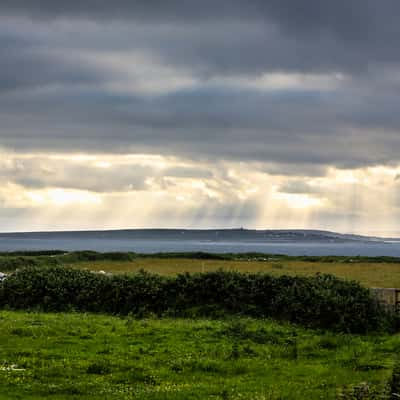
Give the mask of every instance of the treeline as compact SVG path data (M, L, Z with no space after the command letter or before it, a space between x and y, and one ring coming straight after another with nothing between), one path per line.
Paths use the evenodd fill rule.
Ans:
M224 317L230 315L242 315L288 321L308 327L344 332L361 333L394 329L395 317L381 306L371 295L369 290L354 282L345 281L329 275L323 275L312 277L291 277L287 276L275 277L265 274L247 274L223 271L191 274L181 274L174 277L168 277L142 272L131 275L107 275L69 268L56 266L54 267L32 267L19 270L8 277L0 286L0 307L14 309L27 309L56 312L61 311L76 311L106 313L143 317L148 315L186 317Z

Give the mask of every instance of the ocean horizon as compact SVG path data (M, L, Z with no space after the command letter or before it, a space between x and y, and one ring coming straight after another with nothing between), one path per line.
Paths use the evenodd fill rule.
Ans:
M385 256L400 257L400 241L393 239L385 239L355 235L345 235L327 231L309 230L256 230L234 229L206 230L164 229L137 230L89 231L10 233L0 234L0 251L5 252L19 251L58 250L71 251L90 250L100 252L133 252L150 254L152 253L187 252L234 253L255 252L269 254L283 254L295 256L305 255L310 256L336 255L351 256Z

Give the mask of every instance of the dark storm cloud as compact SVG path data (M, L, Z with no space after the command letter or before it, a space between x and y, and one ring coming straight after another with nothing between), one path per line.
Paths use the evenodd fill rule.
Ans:
M206 0L200 3L194 0L183 1L179 0L171 0L167 1L159 0L154 1L116 0L112 2L105 0L62 0L58 1L44 0L33 2L29 0L2 0L1 9L5 13L58 18L65 17L105 18L110 19L116 18L120 19L179 20L186 19L190 20L242 18L249 19L271 18L279 21L288 29L297 32L313 32L318 29L334 31L347 38L359 38L360 33L366 34L374 21L385 19L391 21L396 19L395 11L399 11L400 7L396 0L383 0L378 3L373 0L341 0L334 2L322 2L318 0L310 0L293 3L289 0L221 0L217 3L210 0Z
M64 85L85 85L92 84L101 79L99 72L74 62L70 55L58 51L54 48L48 48L43 44L29 38L18 35L0 31L0 94L5 91L12 91L20 89L35 88L57 84Z
M97 0L75 1L30 1L7 0L0 3L0 13L4 15L18 15L48 20L59 19L84 19L105 22L120 21L133 27L131 43L140 46L143 38L150 51L155 51L171 62L191 65L211 74L214 69L221 71L258 72L268 69L323 71L331 69L348 70L364 70L373 63L399 61L397 40L400 30L397 18L400 11L400 3L395 0L342 0L334 2L323 2L316 0L295 2L287 0L244 1L236 0L222 0L217 3L210 1L141 1L119 0L110 2ZM148 26L137 35L135 29L140 23ZM147 31L147 39L142 35Z
M397 151L400 141L400 137L394 129L400 129L400 105L395 106L394 99L376 97L371 92L365 102L359 104L351 98L351 92L338 98L336 94L323 96L310 92L263 93L251 91L218 89L220 90L195 90L148 98L137 96L108 96L102 92L56 93L52 95L17 95L0 99L0 117L2 121L2 144L10 147L40 150L44 149L72 151L117 152L145 152L178 155L182 157L215 158L254 160L287 164L303 164L310 171L310 164L316 166L326 164L348 167L385 163L398 159ZM387 104L392 104L392 118L387 121L378 114L385 115ZM377 115L373 121L368 121L370 113Z
M318 175L328 165L348 167L398 162L400 107L398 100L400 85L398 41L400 26L396 18L400 10L400 3L393 0L374 1L357 0L326 2L314 0L295 2L286 0L201 2L187 1L43 1L2 0L0 4L0 145L24 151L39 150L91 152L145 152L179 156L185 158L252 160L281 165L281 169L271 165L265 169L277 173ZM333 81L327 88L307 88L307 81L298 87L275 87L241 86L240 79L254 79L268 72L316 74ZM194 81L187 87L168 87L168 83L183 76ZM137 52L147 57L142 66L133 56ZM156 87L151 94L140 88L143 84ZM176 76L164 75L163 67L172 70ZM182 175L197 176L193 171L180 171ZM167 87L158 90L156 82L165 83ZM126 88L123 95L115 86ZM40 181L29 178L32 186Z

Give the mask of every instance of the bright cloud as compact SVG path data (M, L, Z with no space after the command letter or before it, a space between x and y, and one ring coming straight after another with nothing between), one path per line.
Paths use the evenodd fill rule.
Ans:
M52 219L68 213L68 222L59 221L57 227L65 229L74 227L83 229L109 227L183 226L187 227L228 226L245 226L254 228L319 227L324 223L337 230L371 233L370 225L371 211L378 220L375 224L376 230L389 232L397 228L392 215L398 215L400 204L397 194L400 174L400 166L351 169L328 168L325 175L302 176L270 174L264 164L226 161L213 162L149 155L134 155L92 154L87 156L61 153L41 154L27 153L21 154L3 152L0 164L0 178L5 183L0 191L0 202L3 211L1 218L6 229L14 230L6 211L13 214L12 222L20 230L27 221L35 229L47 229L51 227Z

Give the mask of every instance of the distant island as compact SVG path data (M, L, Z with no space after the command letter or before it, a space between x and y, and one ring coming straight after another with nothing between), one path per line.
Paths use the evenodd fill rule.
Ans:
M0 233L0 239L62 239L78 239L135 240L192 241L222 242L226 241L263 243L268 242L323 242L334 243L357 242L383 242L388 239L383 238L349 234L343 234L329 231L319 230L295 229L256 230L252 229L237 228L235 229L132 229L110 230L70 231L36 232Z

